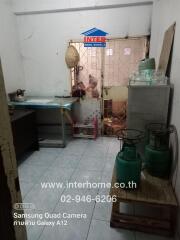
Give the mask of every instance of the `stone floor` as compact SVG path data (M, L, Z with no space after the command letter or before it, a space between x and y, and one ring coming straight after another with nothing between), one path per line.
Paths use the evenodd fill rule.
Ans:
M82 203L62 203L60 200L61 194L74 196L79 194L84 195L90 194L95 197L98 193L107 195L110 189L44 189L40 186L42 182L75 182L73 181L82 182L88 181L93 182L110 182L115 159L115 157L119 149L119 142L114 138L108 138L102 137L95 140L84 140L78 139L70 141L66 148L62 149L53 148L41 148L40 151L35 152L30 155L20 163L18 168L20 180L20 184L24 203L33 203L36 208L35 212L40 213L48 212L53 213L65 212L70 213L83 213L87 214L87 219L73 219L69 220L68 226L27 226L28 240L108 240L167 240L167 238L121 229L116 229L110 228L111 203L95 203L95 201L88 203L80 202ZM122 206L126 210L131 211L130 207Z

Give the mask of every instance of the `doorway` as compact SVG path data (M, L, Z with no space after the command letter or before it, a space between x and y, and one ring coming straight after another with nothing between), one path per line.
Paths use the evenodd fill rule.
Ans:
M83 112L86 118L84 118L78 114L78 121L85 121L87 117L93 114L98 114L99 130L102 134L102 135L115 136L118 130L126 128L126 110L128 94L128 84L130 75L138 70L138 62L146 57L148 42L147 37L135 37L133 38L126 38L108 39L105 48L85 48L83 42L69 42L74 46L75 46L80 56L80 60L78 66L71 71L72 94L77 85L84 90L84 94L83 98L86 104L82 101L81 107L85 106ZM93 101L98 101L97 108L90 115L90 108L86 105L91 105ZM86 110L88 110L88 114L85 114Z

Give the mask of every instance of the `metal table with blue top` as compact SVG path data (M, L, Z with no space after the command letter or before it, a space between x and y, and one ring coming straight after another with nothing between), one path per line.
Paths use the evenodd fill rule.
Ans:
M23 101L13 101L9 102L9 106L12 106L16 108L20 108L37 109L58 109L60 110L61 120L62 140L60 141L47 139L41 142L40 141L40 146L45 147L65 147L66 145L66 137L65 120L65 116L69 122L73 125L73 121L69 113L71 112L73 104L79 99L77 98L72 98L48 97L25 97L27 98Z

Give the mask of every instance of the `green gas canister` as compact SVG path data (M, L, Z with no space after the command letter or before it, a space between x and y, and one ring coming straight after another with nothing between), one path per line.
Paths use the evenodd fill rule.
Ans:
M141 176L142 161L137 149L136 144L140 142L144 136L143 132L133 129L124 129L119 131L118 132L118 140L120 140L120 150L116 157L115 167L116 171L116 177L118 182L125 185L127 189L128 188L131 188L132 184L137 187L139 185Z
M147 129L148 141L147 145L145 147L145 162L147 171L153 176L159 177L162 178L166 178L169 176L171 167L171 158L169 144L169 139L170 135L173 131L173 127L171 126L167 127L165 124L159 123L152 123L148 125L147 124Z

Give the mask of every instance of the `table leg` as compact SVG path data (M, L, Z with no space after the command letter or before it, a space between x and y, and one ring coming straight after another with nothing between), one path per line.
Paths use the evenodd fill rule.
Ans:
M74 122L71 116L68 111L69 110L64 110L64 114L71 125L73 126Z
M66 145L66 139L65 126L64 111L64 109L61 109L61 123L62 137L62 144L64 148Z

